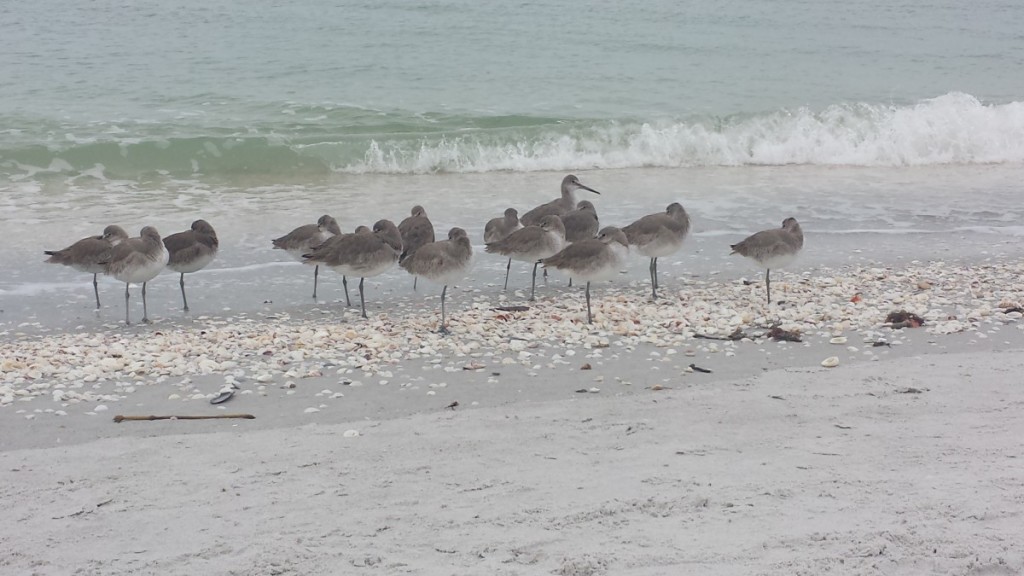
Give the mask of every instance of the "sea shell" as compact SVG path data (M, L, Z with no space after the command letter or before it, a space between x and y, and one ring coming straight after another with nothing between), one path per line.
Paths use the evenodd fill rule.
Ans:
M839 358L836 356L832 356L827 358L821 362L821 366L828 368L835 367L839 365Z
M831 339L830 339L829 343L832 344L838 345L840 344L844 344L848 341L847 337L842 336L838 336Z

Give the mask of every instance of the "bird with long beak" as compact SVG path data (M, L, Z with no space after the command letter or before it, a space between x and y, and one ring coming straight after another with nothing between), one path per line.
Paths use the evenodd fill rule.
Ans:
M576 209L577 205L575 194L576 190L585 190L600 195L600 192L582 184L576 175L568 175L563 178L561 185L561 197L557 199L534 208L521 217L520 221L523 226L539 225L541 218L551 215L560 216Z

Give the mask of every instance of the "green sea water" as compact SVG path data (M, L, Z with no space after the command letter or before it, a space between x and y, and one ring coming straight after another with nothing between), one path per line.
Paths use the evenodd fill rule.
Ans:
M1024 157L1024 27L1024 5L1009 0L864 2L782 0L766 2L518 2L452 0L355 2L339 0L176 2L98 0L86 3L41 0L5 3L0 12L0 180L87 174L131 179L164 175L485 172L657 166L818 164L891 165L1023 161Z

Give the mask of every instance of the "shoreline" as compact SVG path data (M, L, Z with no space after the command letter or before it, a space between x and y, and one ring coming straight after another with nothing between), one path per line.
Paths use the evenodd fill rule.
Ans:
M451 336L437 335L437 296L406 298L391 311L362 321L354 307L339 321L334 303L300 311L293 315L272 311L226 317L198 316L189 323L164 321L152 325L9 337L0 343L0 413L12 432L0 440L0 451L68 440L53 431L26 436L12 433L27 422L38 431L47 430L47 422L58 422L61 429L87 418L107 421L116 414L218 414L246 405L263 417L273 412L275 396L296 396L285 413L270 416L282 425L305 423L371 388L389 391L365 415L387 414L390 401L401 407L396 413L416 412L416 399L453 398L449 384L488 386L497 397L514 403L516 395L500 391L505 384L563 378L590 363L592 375L568 378L583 387L620 391L623 380L656 387L687 375L691 362L739 378L770 368L815 366L834 355L842 365L894 356L913 356L937 350L985 350L1024 348L1024 323L1018 310L1024 290L1024 262L958 267L937 262L900 268L851 267L776 276L777 295L787 303L764 308L762 283L690 279L653 303L646 296L643 282L592 289L596 323L587 327L582 293L561 288L558 275L535 304L516 300L517 294L487 293L469 286L449 291ZM926 319L922 328L893 329L884 325L887 313L902 309ZM772 325L800 333L801 343L776 342L764 336ZM216 407L207 401L232 388L235 398ZM507 312L495 308L528 303L527 311ZM733 341L698 337L726 338L740 329L746 337ZM618 373L598 381L609 366ZM566 391L539 393L550 400Z

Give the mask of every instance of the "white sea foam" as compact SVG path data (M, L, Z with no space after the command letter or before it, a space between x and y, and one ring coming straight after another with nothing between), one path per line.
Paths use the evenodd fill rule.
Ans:
M1024 101L992 106L964 93L951 93L909 106L870 104L836 104L818 112L805 108L741 117L640 123L606 122L565 132L551 130L529 138L492 142L475 134L417 141L373 140L368 145L363 160L335 165L337 171L352 173L414 173L565 170L587 168L675 167L687 166L808 165L903 166L1024 162Z

